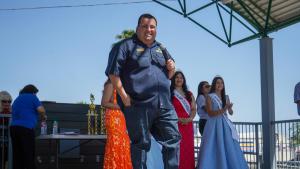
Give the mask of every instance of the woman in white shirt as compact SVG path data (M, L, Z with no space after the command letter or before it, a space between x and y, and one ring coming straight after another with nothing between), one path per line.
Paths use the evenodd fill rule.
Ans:
M200 118L199 121L199 131L202 136L203 134L204 128L207 120L209 117L206 108L206 99L208 95L210 90L210 86L208 82L206 81L201 81L198 86L198 93L196 101L197 105L197 113Z

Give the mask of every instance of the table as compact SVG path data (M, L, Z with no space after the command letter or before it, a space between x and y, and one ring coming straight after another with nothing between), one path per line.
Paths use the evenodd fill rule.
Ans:
M53 140L55 141L56 149L56 168L59 169L59 167L58 158L59 154L63 154L81 146L89 142L94 140L98 140L103 143L105 143L107 136L105 135L92 135L74 134L59 134L55 135L52 134L48 135L40 135L36 137L36 139L41 140L49 140L49 141ZM59 146L58 141L60 141L61 140L86 140L85 142L81 143L77 146L75 146L61 153L59 153Z

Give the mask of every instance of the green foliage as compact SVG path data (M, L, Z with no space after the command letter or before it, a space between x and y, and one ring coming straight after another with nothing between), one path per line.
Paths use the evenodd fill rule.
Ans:
M135 31L131 29L126 30L122 31L122 33L118 35L116 35L116 39L121 40L132 37L135 33Z
M121 40L132 37L135 33L135 31L131 29L127 29L129 30L123 30L121 34L116 35L116 37L114 37L118 40ZM117 42L113 44L111 45L114 46Z

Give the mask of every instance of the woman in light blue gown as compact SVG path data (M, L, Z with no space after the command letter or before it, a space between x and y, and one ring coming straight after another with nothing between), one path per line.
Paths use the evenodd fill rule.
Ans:
M147 169L164 169L162 156L161 149L161 145L157 143L153 137L151 135L151 146L150 150L147 154Z
M202 138L198 160L197 169L247 169L249 168L240 147L238 140L238 135L231 121L229 120L227 112L232 115L232 103L230 103L229 98L225 94L225 87L223 79L217 75L213 80L210 93L207 99L207 111L210 116L205 125L204 134Z

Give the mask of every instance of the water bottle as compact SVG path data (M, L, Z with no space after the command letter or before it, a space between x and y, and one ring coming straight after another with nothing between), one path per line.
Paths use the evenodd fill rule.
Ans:
M47 133L47 125L46 121L42 121L41 124L41 135L46 135Z
M58 134L58 122L56 121L54 121L53 124L52 134L54 135Z

